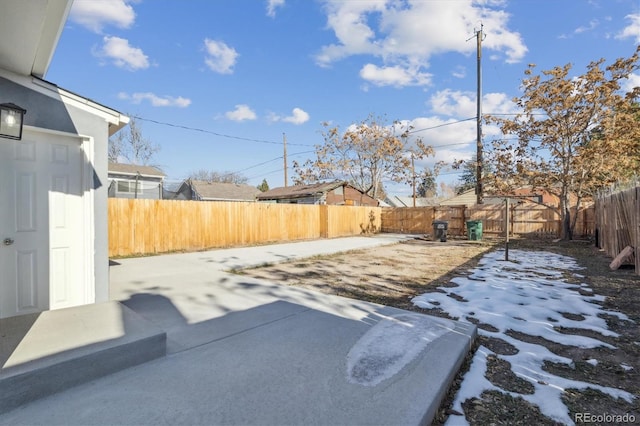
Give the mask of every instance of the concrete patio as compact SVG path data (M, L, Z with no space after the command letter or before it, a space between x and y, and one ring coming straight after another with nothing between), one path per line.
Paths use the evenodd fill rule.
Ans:
M17 407L0 415L0 424L429 424L475 337L475 326L258 280L226 272L226 270L400 242L409 236L384 234L372 237L357 237L117 260L110 266L112 299L121 302L121 315L137 325L121 328L121 336L104 337L123 353L136 354L115 373L112 366L93 376L91 367L109 366L108 357L87 356L95 353L87 342L81 343L56 355L58 364L67 361L65 369L81 371L86 383L73 382L32 396ZM166 344L166 355L158 357L158 346L134 348L126 344L151 338L157 344ZM63 324L77 308L52 312ZM8 376L9 366L0 370L0 390L12 392L13 385L2 388L3 375ZM4 359L18 359L19 341ZM94 328L108 328L113 321L93 321ZM66 338L72 342L83 333L66 333ZM38 342L38 336L30 334L31 342ZM93 310L106 309L95 304Z

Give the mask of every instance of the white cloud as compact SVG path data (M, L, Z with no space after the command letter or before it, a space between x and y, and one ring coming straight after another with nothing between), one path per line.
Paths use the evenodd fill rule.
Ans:
M292 115L284 118L283 121L298 125L302 124L308 121L310 117L308 113L305 111L299 108L294 108L292 112Z
M631 21L629 25L624 28L621 32L616 35L616 38L621 39L631 38L635 40L636 43L640 43L640 13L638 14L631 14L626 16L625 18Z
M93 0L74 0L70 13L70 20L83 26L96 33L101 33L105 25L113 25L119 28L130 28L133 24L135 20L135 13L128 0L103 0L99 1Z
M463 79L466 77L466 73L467 71L465 67L461 66L456 66L456 67L452 72L452 76L456 78Z
M380 59L381 64L371 66L367 71L374 71L378 77L381 70L393 71L393 74L399 75L398 69L405 69L408 75L429 76L424 72L432 56L448 52L469 54L475 51L476 45L467 41L479 27L480 21L484 23L486 37L483 46L507 62L516 62L522 59L527 50L519 33L508 29L509 14L502 9L504 2L494 1L479 2L472 0L460 0L453 2L410 1L400 2L365 0L355 2L336 2L325 0L324 6L327 16L327 25L335 34L338 42L322 47L315 59L319 66L328 66L341 59L355 55L370 55ZM429 84L430 78L413 79L381 77L376 80L380 84Z
M410 86L422 86L430 84L431 80L431 74L421 72L417 69L404 68L400 66L388 66L379 67L373 64L366 64L360 71L360 77L365 80L377 86L393 86L397 87Z
M125 39L113 36L105 36L103 39L103 44L100 49L94 51L94 55L101 57L110 59L116 66L133 71L141 69L145 69L149 67L149 59L140 48L134 47L129 45L129 41Z
M230 47L225 42L212 40L207 38L204 42L206 51L205 64L213 71L222 74L229 74L233 73L233 69L239 55L236 50Z
M450 89L445 89L435 93L428 101L434 113L447 116L451 116L465 118L476 116L476 95L472 92L468 92L454 91Z
M128 100L135 104L139 104L143 101L146 100L150 102L153 107L173 107L186 108L191 104L191 100L183 97L159 96L150 92L138 92L130 94L123 92L118 94L118 99Z
M267 16L274 18L276 14L276 9L285 5L285 0L267 0Z
M429 117L419 117L412 120L411 124L413 131L412 135L416 137L421 137L426 144L436 147L437 152L442 150L446 147L458 147L453 149L464 148L466 145L474 143L476 138L476 124L475 120L465 121L459 121L458 119L450 118L444 119L437 116L431 116Z
M445 89L435 93L428 101L433 111L437 114L464 119L477 116L477 96L475 92L454 91L449 89ZM482 108L483 114L511 114L516 112L515 105L509 97L503 93L488 93L483 95L482 102Z
M640 87L640 74L630 74L628 79L622 80L621 83L622 89L626 92L630 92L636 87Z
M415 118L408 123L412 128L411 138L421 137L423 142L434 147L436 152L435 156L416 161L416 167L432 166L437 161L444 161L449 164L455 160L465 160L471 158L476 151L477 125L475 118L477 113L476 94L472 92L455 91L446 89L436 93L430 98L428 103L434 115ZM516 110L516 106L505 93L488 93L483 96L483 114L513 114ZM501 135L500 129L494 125L489 125L485 123L482 128L484 143L488 145L493 136Z
M257 117L256 113L246 104L240 104L236 105L234 110L225 113L225 117L230 120L239 122L249 120L255 120Z
M592 19L587 26L583 26L579 27L575 30L573 31L577 34L580 34L586 32L592 31L596 29L599 25L599 21L596 19Z
M278 121L291 123L297 125L303 124L308 121L310 117L308 113L302 109L297 107L292 110L292 114L290 116L282 117L275 114L271 114L269 120L273 122L278 122Z

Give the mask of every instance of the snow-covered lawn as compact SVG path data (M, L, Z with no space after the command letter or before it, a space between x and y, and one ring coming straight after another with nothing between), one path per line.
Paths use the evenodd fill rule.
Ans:
M609 344L595 338L558 332L554 327L590 330L605 336L618 336L608 328L602 314L617 316L622 320L629 320L624 314L605 310L597 303L605 298L593 294L588 285L568 283L566 273L578 279L584 277L577 272L581 269L572 258L548 252L511 250L509 254L510 261L504 261L504 252L500 250L484 256L470 275L451 280L457 287L438 287L442 292L425 293L412 299L415 305L427 309L440 308L452 317L465 321L472 321L491 326L478 330L481 335L501 339L518 349L514 355L496 354L484 346L480 346L456 396L453 409L462 414L462 403L469 398L480 397L484 390L495 390L520 397L538 406L543 414L566 425L574 423L561 399L564 389L596 389L613 397L632 402L634 395L619 389L568 379L550 374L542 368L545 360L573 366L573 360L553 354L545 346L521 341L505 333L510 330L561 344L584 348L604 347L614 348ZM514 373L532 384L535 390L533 394L523 394L507 391L496 386L485 378L489 355L509 362ZM463 416L450 415L448 423L456 425L466 423ZM590 364L596 364L598 359L590 359Z

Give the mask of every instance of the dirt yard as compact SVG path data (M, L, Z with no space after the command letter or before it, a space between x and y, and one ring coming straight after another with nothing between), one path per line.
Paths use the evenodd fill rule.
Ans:
M473 267L482 254L493 248L494 242L450 241L443 243L417 239L406 243L313 258L249 270L242 271L254 277L267 279L279 283L308 288L323 292L415 311L422 311L411 303L412 298L426 289L446 283L453 277Z
M482 241L450 240L445 243L416 239L405 243L314 258L241 271L241 273L254 277L328 293L446 317L443 311L422 309L412 305L411 298L441 286L454 286L450 281L453 277L467 275L485 253L504 246L502 241ZM592 288L595 294L606 296L602 309L623 312L637 325L632 327L614 317L605 317L609 329L620 334L619 338L597 336L615 346L616 350L603 348L583 349L556 344L548 341L540 342L551 351L574 361L575 369L551 363L544 366L550 373L572 379L623 389L637 397L633 404L590 390L567 390L562 400L572 414L585 412L592 413L631 414L640 422L640 326L640 279L629 266L611 272L607 266L611 260L588 242L561 242L513 240L509 249L546 250L572 257L583 267L581 280ZM471 425L500 424L557 424L541 414L539 409L521 398L494 391L486 391L478 398L463 403L465 417ZM530 384L511 372L509 363L498 358L488 363L486 378L496 386L515 393L526 394ZM441 424L447 419L455 392L468 365L466 362L439 412L435 424ZM481 344L498 354L510 349L499 340L479 336L476 347ZM523 341L534 341L537 337L525 335L512 336ZM585 361L597 355L600 362L595 366ZM570 330L574 334L589 332ZM632 369L620 368L621 363Z

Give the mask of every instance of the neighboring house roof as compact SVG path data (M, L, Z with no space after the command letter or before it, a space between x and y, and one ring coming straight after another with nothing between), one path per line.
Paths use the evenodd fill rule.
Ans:
M137 175L144 177L162 178L166 176L163 172L156 168L152 166L145 166L130 164L119 163L109 162L108 167L108 172L115 174L136 176Z
M440 202L440 205L444 206L449 205L475 205L477 201L477 197L475 193L475 189L469 189L455 196Z
M296 185L292 186L275 188L259 194L257 198L260 200L267 200L290 199L310 197L324 194L338 187L348 185L345 181L334 181L332 182L327 182L304 185Z
M475 193L475 188L467 190L460 194L448 199L441 202L440 203L441 206L448 206L464 205L468 206L477 204L477 197ZM505 196L485 195L483 199L484 204L500 204L504 202ZM514 197L509 197L511 203L522 202L523 197L512 196Z
M211 182L194 180L190 180L191 187L203 201L255 201L257 195L261 193L257 188L250 185L233 183Z
M400 195L393 196L391 195L386 197L384 201L390 206L395 207L413 207L414 205L413 196L398 196ZM415 202L415 207L422 207L431 206L434 204L429 199L418 197L416 197Z

